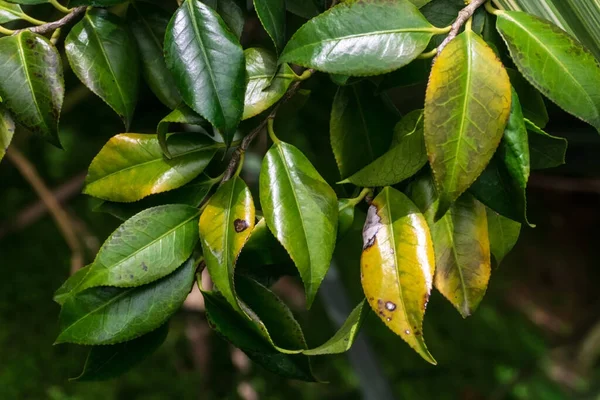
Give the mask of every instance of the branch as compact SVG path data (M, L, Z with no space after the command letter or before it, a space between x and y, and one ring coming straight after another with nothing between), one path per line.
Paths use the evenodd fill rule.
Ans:
M450 33L448 35L438 48L437 52L438 56L442 51L448 44L450 42L458 36L460 30L467 21L472 17L476 10L487 2L487 0L472 0L467 6L460 11L457 18L451 27Z
M77 18L86 11L87 7L85 6L81 6L72 9L69 14L60 19L56 21L37 26L15 31L13 34L14 35L26 30L39 34L45 34L53 31L63 26L68 24Z

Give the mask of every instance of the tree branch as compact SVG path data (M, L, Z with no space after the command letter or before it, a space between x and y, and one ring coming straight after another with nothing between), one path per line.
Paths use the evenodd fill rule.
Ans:
M456 20L452 25L450 33L448 35L438 48L437 52L438 56L446 46L454 39L458 36L460 30L467 21L472 17L476 10L489 0L472 0L467 6L460 11Z
M53 31L63 26L68 24L77 18L86 11L87 7L85 5L80 7L76 7L71 10L69 14L58 20L53 22L48 23L34 27L27 28L15 31L13 34L14 35L26 30L39 34L45 34Z

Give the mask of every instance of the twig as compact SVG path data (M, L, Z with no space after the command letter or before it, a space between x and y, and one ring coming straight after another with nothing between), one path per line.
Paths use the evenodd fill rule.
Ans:
M26 30L39 34L45 34L53 31L63 26L68 24L77 18L86 11L87 7L85 6L81 6L72 9L69 14L66 15L62 18L56 21L37 26L15 31L13 35Z
M467 6L460 11L457 18L453 24L450 31L448 35L438 48L437 52L438 56L442 51L448 44L450 42L458 36L460 30L467 21L472 17L476 10L489 0L472 0Z
M51 214L69 247L72 253L71 260L71 270L77 270L84 266L83 252L74 228L68 215L48 188L29 160L12 145L6 153L6 157L11 161L21 174L29 183L40 198L45 204Z

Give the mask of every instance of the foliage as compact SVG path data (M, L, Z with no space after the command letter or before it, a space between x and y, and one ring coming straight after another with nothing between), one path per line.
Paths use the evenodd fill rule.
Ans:
M53 25L32 19L16 4L35 4L16 0L10 4L0 0L1 23L22 19L40 26L17 31L0 28L0 95L2 99L0 140L6 148L13 137L14 122L60 147L59 122L65 91L59 36L72 20L80 18L64 38L64 54L77 78L117 113L128 131L134 123L141 79L170 111L160 122L154 134L126 132L112 137L90 164L84 193L104 201L98 208L126 220L105 242L92 264L73 275L57 292L55 299L62 307L57 343L113 345L117 348L93 347L81 379L99 379L111 376L140 361L164 339L164 324L181 305L195 282L202 289L212 328L268 370L296 379L318 381L311 369L312 356L348 351L368 311L367 302L378 318L428 362L436 363L426 344L423 322L433 286L465 317L475 312L487 289L493 263L498 265L516 243L522 224L528 227L526 191L530 170L563 164L566 142L543 131L548 115L540 93L563 109L600 130L600 68L594 56L575 39L554 25L524 12L499 10L478 0L466 7L442 0L345 0L323 11L323 1L306 8L305 1L254 0L253 9L262 24L266 40L245 49L244 22L254 14L236 0L184 0L178 7L120 0L77 0L71 10L52 2L68 15ZM308 309L314 303L337 246L360 209L367 211L360 262L364 298L333 338L309 350L301 327L290 310L268 287L291 269L303 281ZM330 136L289 135L288 121L305 109L324 109L309 93L310 81L321 79L312 90L326 92ZM273 145L263 155L257 197L252 184L243 180L243 169L252 141L266 131ZM428 76L424 104L413 93L411 108L401 111L386 89L422 82ZM125 347L128 356L111 371L94 366ZM206 267L215 287L203 287L199 278ZM290 21L299 18L309 19L292 34ZM129 7L117 14L106 7L115 5ZM190 133L171 130L175 123ZM305 143L319 143L307 152ZM230 154L227 166L220 162Z

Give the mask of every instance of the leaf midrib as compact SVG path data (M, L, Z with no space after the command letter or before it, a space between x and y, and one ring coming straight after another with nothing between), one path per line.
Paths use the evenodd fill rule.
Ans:
M43 116L42 111L35 95L36 91L34 89L29 71L24 49L22 45L22 40L23 34L19 34L17 37L17 45L19 56L21 60L23 66L23 70L26 75L26 80L31 92L31 97L35 106L35 108L38 112L40 118L41 124L45 125L46 131L51 131L47 124Z

